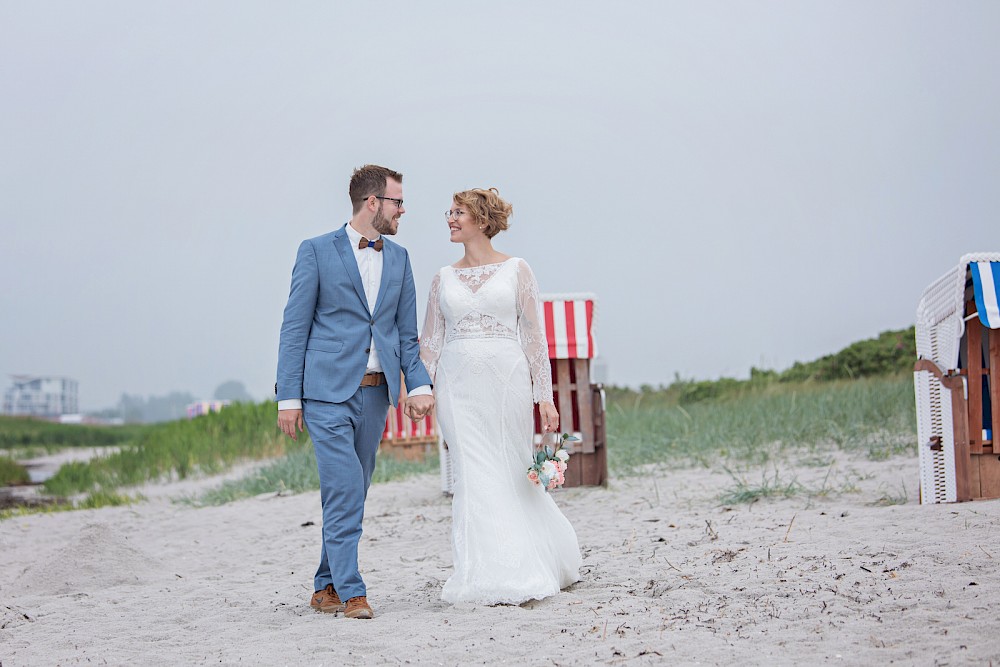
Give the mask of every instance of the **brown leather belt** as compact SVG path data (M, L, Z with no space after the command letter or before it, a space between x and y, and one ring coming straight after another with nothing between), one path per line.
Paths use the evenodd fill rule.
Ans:
M361 387L378 386L386 383L386 379L384 373L380 372L378 373L368 373L364 375L360 385Z

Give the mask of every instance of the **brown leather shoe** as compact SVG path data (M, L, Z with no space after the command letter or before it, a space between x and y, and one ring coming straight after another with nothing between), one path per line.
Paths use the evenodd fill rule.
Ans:
M337 613L345 610L345 606L334 589L331 583L323 590L314 592L309 605L321 612L332 613Z
M357 596L347 600L346 605L346 610L343 615L348 618L367 619L373 618L373 613L372 609L367 602L366 596Z

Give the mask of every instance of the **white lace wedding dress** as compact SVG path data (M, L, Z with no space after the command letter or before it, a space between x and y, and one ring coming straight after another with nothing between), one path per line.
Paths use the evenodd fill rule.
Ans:
M577 580L581 559L576 533L548 493L525 477L533 455L533 402L552 401L551 375L535 279L528 265L517 257L504 262L468 269L442 268L433 280L421 340L421 356L434 382L438 424L454 464L453 537L454 572L445 585L441 597L447 602L500 603L518 604L554 594Z

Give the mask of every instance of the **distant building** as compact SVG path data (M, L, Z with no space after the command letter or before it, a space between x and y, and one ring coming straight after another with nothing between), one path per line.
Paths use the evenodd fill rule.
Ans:
M78 414L78 382L69 378L45 376L11 375L12 385L4 394L2 414L13 416L29 416L52 419L57 419L63 415Z
M211 401L197 401L186 406L186 410L187 418L190 419L213 412L218 412L224 407L230 404L230 400L213 400Z

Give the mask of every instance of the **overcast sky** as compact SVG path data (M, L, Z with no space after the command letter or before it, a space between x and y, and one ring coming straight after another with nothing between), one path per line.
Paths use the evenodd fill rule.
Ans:
M494 186L514 205L512 226L494 245L531 263L543 292L593 291L599 298L598 340L611 383L668 383L674 378L746 377L751 366L782 369L887 330L911 325L921 291L969 251L1000 251L1000 2L709 2L133 2L0 1L0 389L13 373L65 375L79 380L81 409L113 407L122 392L147 395L180 390L208 398L223 380L242 380L254 396L267 397L274 380L279 328L298 242L342 226L351 215L346 186L353 168L372 161L403 171L406 208L397 239L411 250L422 323L428 286L436 269L461 257L461 247L450 244L443 214L457 189Z

